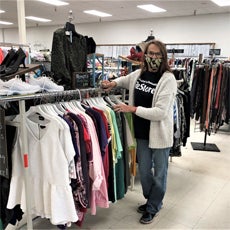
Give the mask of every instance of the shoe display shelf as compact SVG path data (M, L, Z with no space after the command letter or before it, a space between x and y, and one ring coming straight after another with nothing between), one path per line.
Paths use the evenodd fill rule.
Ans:
M31 60L31 64L37 64L42 66L45 72L46 71L51 72L51 61L43 61Z
M36 72L34 71L42 68L42 65L38 64L27 64L26 67L19 67L18 71L16 73L9 75L3 77L2 80L7 81L5 80L9 80L15 77L16 75L19 76L25 75L27 73L32 72Z
M21 66L23 65L24 69L27 64L25 63L29 63L30 51L30 46L26 44L9 43L1 42L0 43L0 47L6 54L3 59L0 65L0 78L3 80L8 80L15 76L20 74L16 74L22 69Z
M119 55L119 59L120 58L124 60L133 64L134 65L141 65L142 62L135 60L133 60L125 56Z

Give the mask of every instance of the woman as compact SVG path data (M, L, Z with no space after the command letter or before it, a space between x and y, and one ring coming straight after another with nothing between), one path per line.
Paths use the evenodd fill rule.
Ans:
M118 78L113 81L102 81L102 88L108 91L117 86L125 88L129 90L129 105L121 104L114 106L114 110L120 112L130 112L134 113L134 122L135 136L137 143L137 154L138 166L143 193L146 203L138 207L137 211L143 214L140 220L141 223L148 224L152 222L154 217L162 207L162 201L166 191L166 187L168 164L169 153L173 143L173 108L177 87L176 79L172 73L168 64L166 47L161 41L153 40L146 44L146 48L144 52L144 59L142 68L133 72L126 76Z

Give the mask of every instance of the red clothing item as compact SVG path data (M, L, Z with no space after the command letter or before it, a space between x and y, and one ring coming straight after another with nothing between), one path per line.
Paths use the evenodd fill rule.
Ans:
M87 161L92 160L92 146L91 137L89 133L87 125L87 121L85 120L84 116L80 115L78 115L79 119L81 119L83 126L84 138L86 150L87 156L87 160L89 160Z
M216 68L214 67L212 67L211 75L210 79L209 88L208 99L207 108L206 117L205 124L205 128L208 130L209 127L210 117L209 118L210 112L211 100L212 96L213 84L213 79L216 73Z
M97 108L93 107L94 110L100 113L105 124L106 128L106 130L107 138L110 139L111 135L109 131L107 118L106 117L103 111Z
M2 49L0 47L0 65L4 59L4 53Z

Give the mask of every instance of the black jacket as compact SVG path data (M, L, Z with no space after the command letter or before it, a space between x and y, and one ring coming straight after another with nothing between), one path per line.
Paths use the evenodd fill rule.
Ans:
M72 36L68 35L65 28L61 28L54 31L53 38L52 46L51 61L51 70L54 74L54 79L58 84L63 85L65 89L72 89L73 75L74 72L86 72L87 68L87 42L85 36L74 32Z

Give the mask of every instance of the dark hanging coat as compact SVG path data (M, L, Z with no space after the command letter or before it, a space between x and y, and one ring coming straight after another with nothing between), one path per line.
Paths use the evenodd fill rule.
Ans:
M72 36L68 35L68 33L65 28L61 28L54 31L53 38L52 46L51 61L51 70L54 74L54 79L58 84L63 85L65 89L72 89L73 75L74 72L86 72L87 68L87 42L85 36L74 32Z

